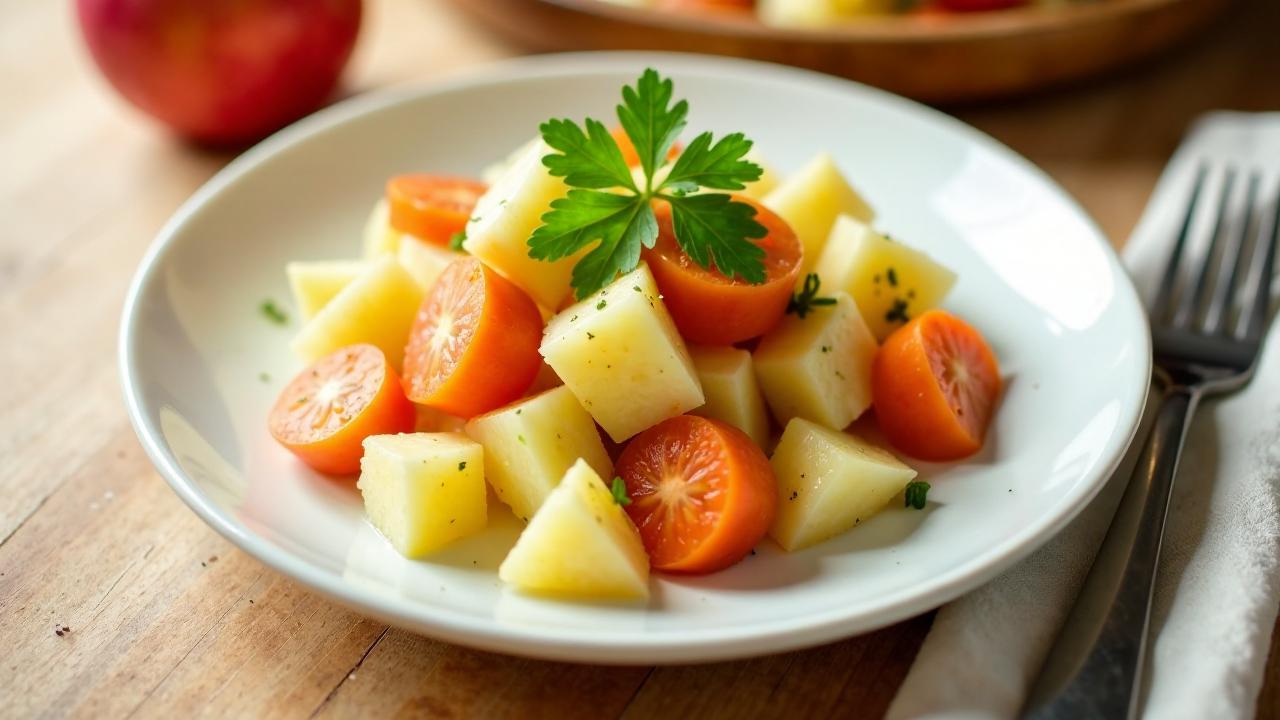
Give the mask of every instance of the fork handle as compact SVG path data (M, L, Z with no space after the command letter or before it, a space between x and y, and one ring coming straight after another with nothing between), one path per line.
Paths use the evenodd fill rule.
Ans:
M1078 718L1137 718L1141 704L1141 685L1152 596L1171 491L1189 423L1201 396L1197 388L1172 383L1163 384L1156 419L1117 511L1065 628L1076 626L1077 615L1085 622L1105 610L1105 618L1082 662L1057 695L1029 715L1038 720L1074 720ZM1051 655L1082 640L1065 630L1055 643Z

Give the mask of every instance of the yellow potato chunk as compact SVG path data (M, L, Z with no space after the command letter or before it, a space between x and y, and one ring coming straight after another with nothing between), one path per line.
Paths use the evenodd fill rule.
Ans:
M334 260L330 261L301 261L289 262L286 266L286 274L297 306L303 320L308 320L314 315L367 267L367 263L359 260Z
M844 533L881 510L916 476L916 472L887 451L856 436L829 429L797 417L788 423L771 460L780 492L778 511L769 533L785 550L792 551L802 549Z
M821 253L837 217L842 214L870 223L874 218L874 212L843 176L830 155L825 153L815 157L799 170L788 177L762 200L763 204L784 219L794 230L803 247L802 278L812 269Z
M649 563L638 532L603 481L585 461L580 460L571 467L535 514L500 567L499 578L525 592L547 595L612 599L642 599L648 597Z
M423 296L423 291L394 256L385 255L370 263L364 271L347 285L312 318L304 325L291 344L294 352L305 361L312 361L340 348L357 343L370 343L381 349L392 366L398 369L401 365L408 334Z
M754 369L750 351L731 347L691 346L689 351L706 399L705 404L690 412L694 414L723 421L742 430L760 447L767 447L769 439L769 420Z
M825 28L833 24L860 16L890 13L894 8L893 0L759 0L757 11L763 23L780 27L802 27Z
M939 305L956 281L956 274L934 261L922 252L885 237L858 220L842 215L837 221L814 269L820 277L822 293L843 290L852 296L873 334L881 341L911 318Z
M366 223L363 234L363 254L366 259L374 259L382 255L395 254L398 250L402 234L390 226L390 210L388 202L384 197L376 203Z
M401 264L422 289L424 293L428 292L448 264L461 257L462 254L420 239L411 235L402 235L397 255Z
M568 188L560 178L553 177L542 163L542 158L553 151L540 139L525 150L479 200L467 226L464 248L522 288L539 304L546 308L556 309L569 294L571 273L578 254L551 263L529 257L527 241L541 222L541 216L549 211L551 202L566 194Z
M686 347L662 301L649 268L642 262L639 267L585 300L567 308L552 319L545 330L540 353L587 410L615 441L620 442L664 420L703 405L704 395Z
M837 430L847 426L871 405L871 365L878 346L849 295L840 291L835 294L836 305L815 307L803 318L790 314L761 340L753 356L756 372L768 404L778 422L785 425L794 417L803 417Z
M562 386L469 420L465 432L485 448L485 476L500 500L509 506L517 517L527 520L532 517L571 466L581 458L601 477L613 478L613 466L591 417L568 388Z
M419 557L483 529L487 520L482 447L464 435L456 433L415 433L407 434L371 436L365 439L358 483L370 521L402 555L411 558Z

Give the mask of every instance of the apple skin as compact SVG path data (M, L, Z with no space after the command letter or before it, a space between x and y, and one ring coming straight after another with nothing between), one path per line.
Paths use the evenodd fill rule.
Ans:
M255 141L321 106L333 91L358 35L362 0L76 0L79 22L93 59L113 86L129 101L187 138L210 145L233 146Z

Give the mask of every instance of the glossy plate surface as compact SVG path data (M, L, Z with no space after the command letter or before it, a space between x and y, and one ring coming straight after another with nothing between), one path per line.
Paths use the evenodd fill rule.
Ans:
M989 138L941 114L876 90L804 71L734 60L655 54L592 54L526 58L421 90L363 96L336 106L279 133L226 167L175 214L142 262L124 310L120 355L127 408L148 455L181 498L215 529L258 559L335 599L408 629L476 647L541 657L596 662L683 662L759 654L810 645L877 628L937 606L990 579L1047 540L1092 498L1131 439L1146 391L1150 358L1147 325L1133 289L1101 234L1076 204L1036 168ZM503 588L495 571L520 528L505 510L493 510L490 529L424 562L403 561L364 520L358 494L348 485L310 473L270 440L264 419L276 393L300 367L287 348L295 328L272 325L257 310L264 299L289 300L282 264L289 260L357 256L361 227L387 176L413 170L472 175L530 137L547 117L610 117L621 87L650 65L675 78L678 95L691 101L691 130L746 131L769 161L785 172L827 150L877 209L882 229L933 254L960 274L947 305L986 333L1001 360L1008 383L988 448L975 460L955 466L921 466L933 487L925 512L893 507L841 538L789 556L767 541L740 565L711 577L653 579L651 601L645 606L574 604L532 599Z

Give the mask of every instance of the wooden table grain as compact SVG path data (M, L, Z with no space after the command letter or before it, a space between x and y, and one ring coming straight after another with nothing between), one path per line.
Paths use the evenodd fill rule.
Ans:
M152 237L175 207L230 158L177 142L120 102L93 71L75 30L70 1L0 0L0 442L0 716L159 717L244 716L615 717L879 716L890 701L931 622L928 614L863 637L791 654L692 667L601 667L532 661L461 648L388 627L324 600L238 551L186 509L150 466L126 421L117 380L116 337L119 312L129 277ZM1176 54L1091 85L1006 102L951 110L1036 161L1075 195L1118 245L1128 235L1168 155L1193 116L1210 108L1280 109L1280 54L1273 49L1280 8L1274 0L1242 2L1200 41ZM432 0L370 0L361 42L348 77L347 93L446 76L459 68L518 53ZM1262 718L1280 716L1280 665L1273 656L1259 707Z

